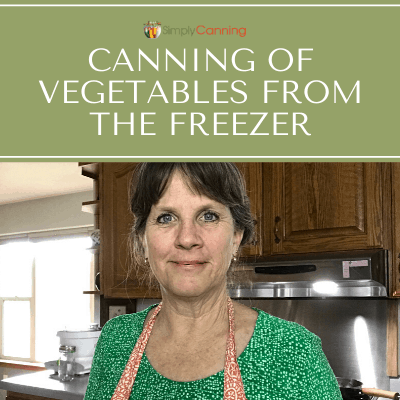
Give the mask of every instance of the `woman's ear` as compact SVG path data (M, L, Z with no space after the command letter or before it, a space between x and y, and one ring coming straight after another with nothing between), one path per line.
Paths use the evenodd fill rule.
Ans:
M147 241L145 235L144 235L142 236L141 236L139 240L140 240L143 251L144 258L147 259L148 259L148 250Z
M243 230L236 230L234 234L233 244L234 248L234 253L236 254L240 246L240 244L242 240L244 232Z

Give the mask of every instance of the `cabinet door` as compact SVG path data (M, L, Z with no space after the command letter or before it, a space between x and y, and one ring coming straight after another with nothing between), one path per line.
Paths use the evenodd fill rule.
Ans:
M302 253L377 248L383 248L387 240L384 230L389 228L383 226L383 200L384 194L382 186L383 165L378 163L272 163L270 219L264 227L271 230L270 235L272 254Z
M393 212L392 216L393 236L392 268L389 275L391 279L392 296L398 298L400 297L400 163L395 163L391 164L392 172L392 186Z
M133 220L129 205L129 191L132 174L138 163L103 163L101 177L101 216L102 220L101 233L101 265L102 289L106 298L131 298L138 297L161 298L158 290L151 290L146 284L146 272L137 266L133 261L130 253L129 236Z
M251 211L255 221L255 236L253 241L242 249L241 256L244 257L248 257L262 255L262 250L263 246L262 239L262 222L263 214L262 216L263 202L262 182L263 176L262 163L235 163L242 173L245 179L247 195L249 196L251 207Z

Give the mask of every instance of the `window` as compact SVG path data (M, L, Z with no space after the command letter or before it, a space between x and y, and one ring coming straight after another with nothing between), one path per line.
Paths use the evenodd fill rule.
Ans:
M89 237L72 238L62 237L57 239L42 240L38 242L26 241L19 241L0 245L0 358L25 361L42 362L58 359L59 338L55 334L60 330L87 329L91 321L90 296L82 293L90 287L90 276L92 255L87 249L92 245Z

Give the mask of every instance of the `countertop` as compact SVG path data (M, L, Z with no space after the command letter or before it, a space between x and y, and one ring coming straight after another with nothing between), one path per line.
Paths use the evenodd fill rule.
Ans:
M76 376L74 380L69 382L61 382L55 379L49 378L53 371L46 370L38 372L11 377L0 381L0 389L27 394L62 400L83 400L89 380L89 374L87 374Z

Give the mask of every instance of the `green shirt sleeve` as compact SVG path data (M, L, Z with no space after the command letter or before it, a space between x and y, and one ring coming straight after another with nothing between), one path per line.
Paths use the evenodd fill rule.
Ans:
M101 397L96 395L99 392L100 386L105 377L104 376L104 367L105 349L105 345L109 331L111 325L109 320L102 329L100 336L97 342L94 355L87 388L84 398L84 400L96 400Z
M310 347L309 362L309 366L308 373L306 377L306 383L305 390L307 394L305 398L312 400L343 400L341 394L338 383L326 357L322 349L321 340L318 336L312 335Z

